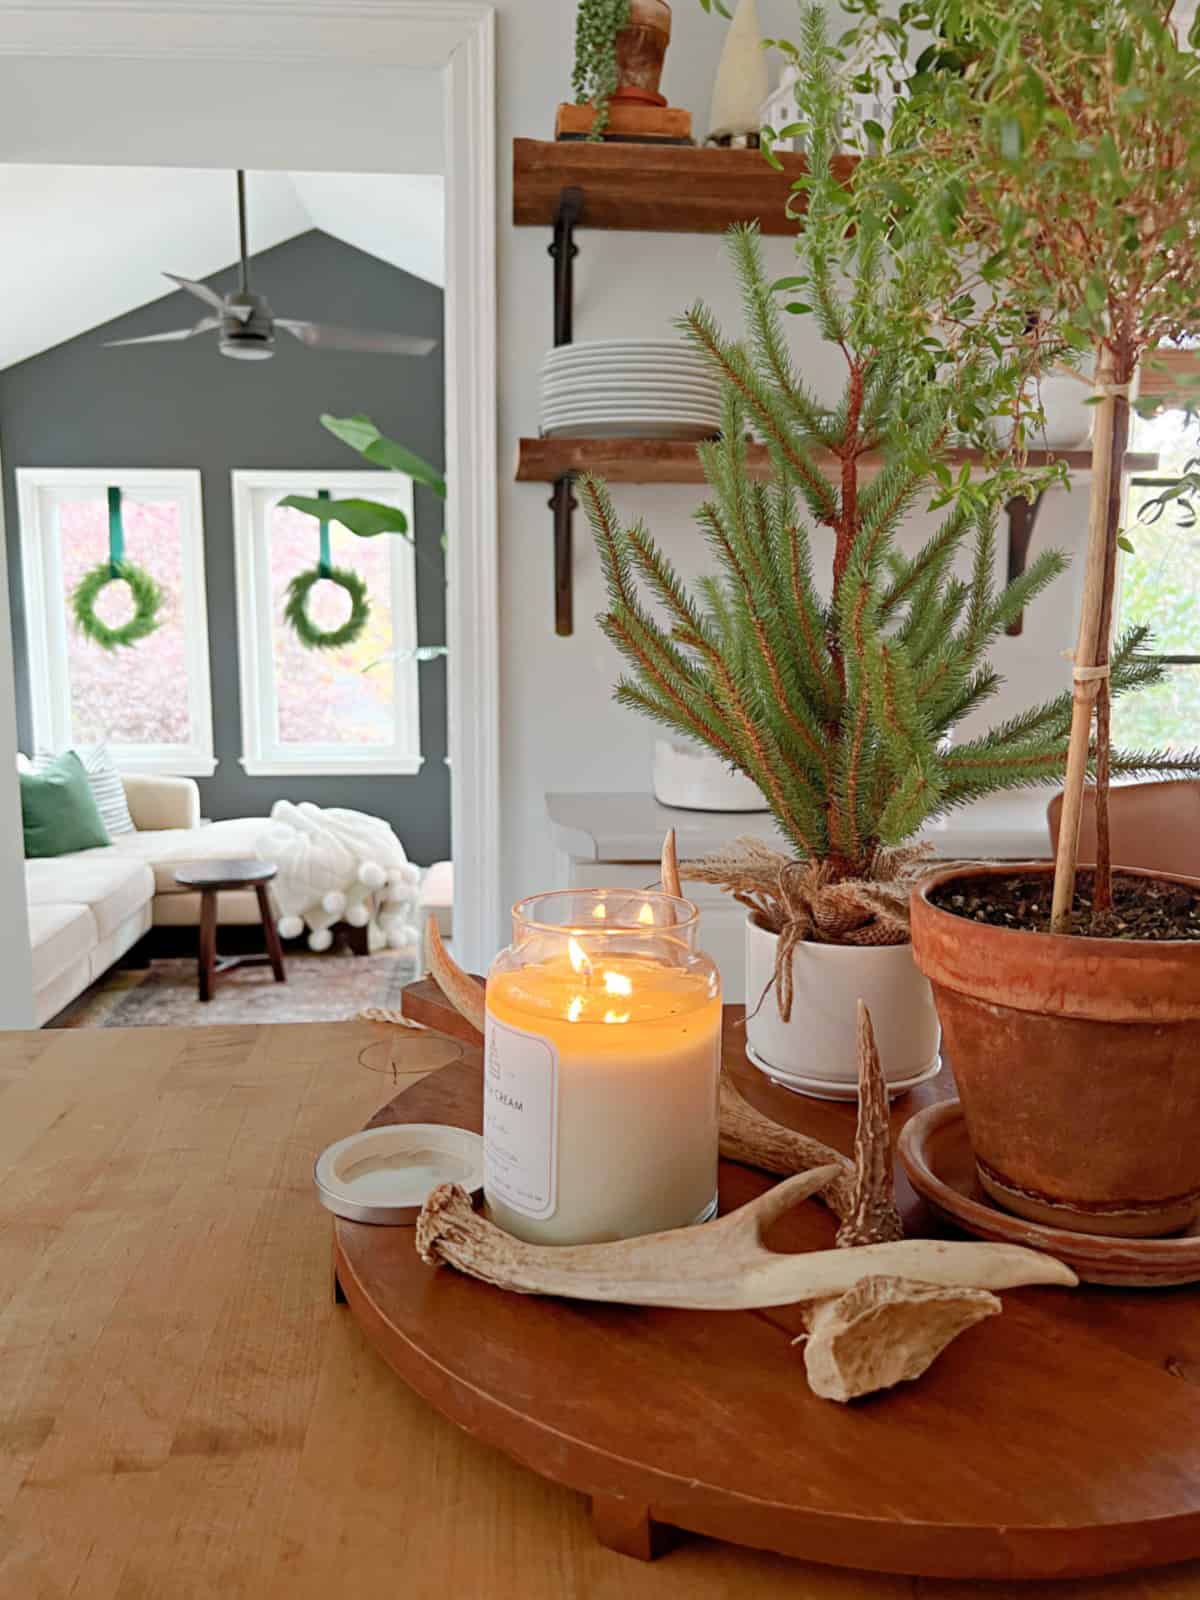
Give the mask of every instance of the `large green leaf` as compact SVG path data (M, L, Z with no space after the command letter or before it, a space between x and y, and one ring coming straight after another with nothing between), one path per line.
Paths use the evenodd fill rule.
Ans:
M370 538L389 533L400 534L411 538L408 519L398 507L364 499L328 500L290 494L277 503L281 506L291 508L323 521L336 521L359 537Z
M428 487L442 499L446 498L445 480L435 467L398 443L382 435L371 419L364 415L341 419L325 413L320 419L323 426L333 435L356 451L372 464L406 475Z

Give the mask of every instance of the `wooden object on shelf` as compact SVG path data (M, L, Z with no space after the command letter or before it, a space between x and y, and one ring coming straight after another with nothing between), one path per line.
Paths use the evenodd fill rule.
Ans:
M579 188L585 196L580 226L622 230L723 233L732 223L757 221L765 235L794 234L798 220L787 212L789 200L802 207L803 195L792 196L791 184L809 170L803 155L781 154L782 171L774 170L758 150L730 150L645 144L544 141L516 139L513 151L513 223L520 226L553 226L563 189ZM841 158L847 178L857 163L852 156Z
M613 484L704 484L704 474L693 443L658 439L525 438L519 440L514 474L517 482L549 482L555 484L556 530L555 592L559 634L570 634L570 592L572 565L569 544L570 512L570 490L572 479L583 473L593 473ZM1007 502L1009 582L1025 571L1038 510L1044 503L1044 495L1032 506L1019 497ZM1052 460L1063 462L1073 473L1091 470L1091 451L1029 452L1030 465L1041 466ZM751 444L747 451L750 474L766 479L772 467L765 445ZM1152 472L1158 465L1158 455L1140 452L1126 456L1125 473ZM947 463L955 467L967 462L983 465L983 457L976 451L962 450L949 453ZM865 459L861 478L867 482L881 465ZM1010 634L1022 633L1023 614L1007 629Z
M457 1274L431 1271L415 1255L412 1232L335 1222L335 1265L342 1290L368 1341L419 1394L472 1435L593 1499L595 1534L626 1554L652 1555L663 1524L820 1563L910 1574L1002 1581L1109 1573L1200 1555L1200 1289L1148 1296L1144 1292L1032 1289L1006 1296L1005 1314L969 1329L924 1378L847 1411L810 1394L792 1341L807 1332L800 1311L698 1313L605 1307L505 1294ZM774 1118L848 1152L853 1136L853 1107L799 1100L748 1067L740 1007L726 1017L725 1066L747 1098ZM461 1062L425 1080L378 1113L376 1123L426 1120L480 1127L481 1055L468 1047ZM779 1249L828 1249L836 1226L819 1206L801 1206L777 1223L767 1239ZM762 1193L772 1180L725 1161L721 1171L722 1207L727 1211ZM940 1227L901 1176L898 1205L908 1234L936 1237ZM895 1103L893 1134L913 1112L953 1093L949 1072ZM704 1593L705 1550L695 1550L672 1582ZM437 1016L432 985L421 985L423 1020ZM826 1594L819 1572L797 1579L814 1597ZM1155 1580L1142 1578L1136 1592L1159 1594ZM853 1593L871 1596L871 1580L859 1578ZM447 1028L459 1023L442 1003Z
M693 442L654 439L526 438L519 440L514 474L517 482L555 482L563 476L593 473L614 484L702 484L706 481ZM1091 466L1091 451L1029 452L1029 465L1036 467L1055 461L1063 462L1072 472L1086 472ZM747 453L751 473L766 478L772 467L765 445L750 444ZM1154 471L1159 461L1156 454L1140 453L1127 455L1125 469L1127 473ZM960 450L947 453L946 461L951 468L967 463L982 465L984 459L978 451ZM867 457L865 478L874 464L877 471L883 463Z
M610 102L608 126L603 137L606 143L663 143L677 145L690 145L692 140L692 115L684 108L652 105L614 99ZM596 109L590 104L561 103L558 109L555 128L556 142L586 140L591 133Z

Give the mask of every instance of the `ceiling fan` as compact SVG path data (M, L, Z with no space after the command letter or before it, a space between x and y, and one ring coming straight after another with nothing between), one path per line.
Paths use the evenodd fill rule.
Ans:
M111 347L180 341L214 331L218 332L220 354L237 360L266 360L274 354L276 329L284 330L309 348L395 355L426 356L436 348L437 340L384 331L349 328L274 316L265 297L249 287L245 175L241 169L236 173L240 256L238 289L223 298L207 285L169 272L163 275L210 307L210 313L191 327L136 338L106 342Z

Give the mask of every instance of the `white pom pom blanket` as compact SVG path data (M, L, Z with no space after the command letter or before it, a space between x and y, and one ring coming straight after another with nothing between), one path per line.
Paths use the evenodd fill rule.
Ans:
M329 948L328 929L342 919L354 926L367 926L369 948L402 948L417 941L417 907L420 872L408 859L399 839L386 821L351 810L279 801L272 809L270 824L256 841L260 856L277 864L278 872L271 889L289 937L307 928L310 947L319 950Z

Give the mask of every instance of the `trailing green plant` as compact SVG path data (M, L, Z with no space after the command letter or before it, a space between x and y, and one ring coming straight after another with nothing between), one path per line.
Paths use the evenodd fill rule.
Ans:
M1053 931L1070 931L1082 797L1095 716L1098 850L1093 906L1101 925L1112 902L1107 783L1119 765L1110 759L1110 644L1122 527L1120 481L1138 368L1160 346L1200 335L1200 23L1184 42L1173 25L1171 0L905 0L897 15L883 16L878 0L852 0L846 9L866 14L856 33L873 41L880 71L896 60L914 60L913 93L896 111L888 161L876 170L890 197L895 234L925 233L942 242L941 304L976 273L990 298L992 327L1001 339L1032 322L1077 351L1095 352L1097 410L1087 578L1075 656L1073 728L1054 894ZM1200 486L1200 473L1190 470L1173 495L1192 495ZM948 45L963 66L943 71L938 52Z
M81 634L107 651L130 646L154 633L160 625L160 612L164 602L163 590L145 569L123 559L117 562L106 561L89 570L79 582L71 596L71 605L76 627ZM100 593L114 581L128 584L134 607L133 614L126 623L115 627L105 624L96 614L95 605Z
M576 16L576 39L572 87L578 104L590 103L596 112L588 140L597 141L602 139L609 123L609 104L618 82L617 35L630 24L631 0L579 0Z
M339 648L356 640L364 630L370 615L367 584L360 575L347 568L333 567L325 570L318 566L296 575L289 582L283 616L305 649L326 650ZM345 591L350 601L351 609L346 621L335 629L320 630L307 612L310 595L317 582L330 581Z
M822 9L809 6L795 53L801 69L798 96L810 169L797 193L807 212L796 242L797 271L772 284L766 278L756 229L734 229L730 246L745 308L747 342L729 340L703 305L689 310L680 327L722 380L722 436L698 450L710 493L697 518L717 570L689 588L642 524L623 525L602 482L586 479L581 486L608 584L608 606L600 625L632 668L615 691L620 702L710 748L759 786L797 858L819 869L822 883L867 885L891 875L891 855L930 819L995 791L1062 780L1072 712L1067 692L969 738L952 740L954 730L996 694L1003 680L988 658L992 642L1065 567L1060 553L1045 551L1012 584L996 585L995 523L999 502L1045 481L1002 450L979 477L954 452L964 434L985 446L995 418L1009 413L1038 350L1025 343L1009 350L985 337L946 338L928 329L929 290L944 271L940 241L912 226L899 241L889 238L890 211L865 203L834 159L846 99L838 51L826 41ZM788 313L813 322L844 368L842 392L833 402L820 399L796 372L783 331ZM1145 630L1132 630L1113 655L1114 692L1158 680L1162 668L1142 654ZM905 554L896 539L903 517L932 493L947 512L915 553ZM1120 772L1171 769L1171 757L1133 752L1113 756ZM764 439L771 469L763 481L752 471L746 439L750 426ZM818 581L814 563L819 549L831 550L828 577Z

